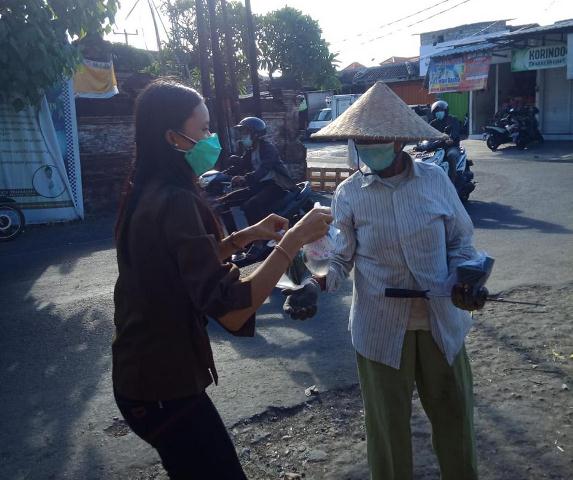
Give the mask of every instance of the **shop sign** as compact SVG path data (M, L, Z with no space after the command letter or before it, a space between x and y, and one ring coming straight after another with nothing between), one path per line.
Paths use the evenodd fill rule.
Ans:
M467 54L436 59L432 59L428 70L429 90L429 94L452 92L460 92L485 89L486 88L489 69L491 62L491 55L482 53L480 54Z
M517 50L512 50L512 58L511 67L512 71L525 71L551 68L564 67L567 62L567 45L563 44L555 44L550 45Z

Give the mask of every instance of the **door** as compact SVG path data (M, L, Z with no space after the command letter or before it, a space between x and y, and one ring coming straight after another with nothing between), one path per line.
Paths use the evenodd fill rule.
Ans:
M573 81L566 79L566 75L565 68L553 68L544 71L543 97L543 109L542 113L543 123L543 128L542 132L545 134L573 134L573 110L572 106L573 88Z
M444 93L440 95L441 99L447 102L449 106L449 113L457 118L462 124L466 114L469 114L469 92L455 92L451 93Z
M345 97L347 98L337 98L336 101L336 107L334 113L335 114L334 118L336 118L341 115L344 111L348 109L352 102L350 97Z

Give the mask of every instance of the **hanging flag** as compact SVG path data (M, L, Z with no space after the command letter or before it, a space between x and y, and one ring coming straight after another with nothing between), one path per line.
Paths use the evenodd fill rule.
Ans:
M76 97L85 98L110 98L119 93L117 87L117 83L114 71L113 62L103 62L84 59L74 76L74 92Z

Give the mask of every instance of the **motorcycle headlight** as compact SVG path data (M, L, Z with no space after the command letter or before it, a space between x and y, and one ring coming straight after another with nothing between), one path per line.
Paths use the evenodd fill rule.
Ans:
M201 178L200 176L198 181L201 188L206 188L212 180L215 177L213 176L208 176L204 177L202 176Z

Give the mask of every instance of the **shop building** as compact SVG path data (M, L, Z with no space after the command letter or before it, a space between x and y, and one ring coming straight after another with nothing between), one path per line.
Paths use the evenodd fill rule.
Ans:
M546 139L563 140L573 140L573 19L542 27L533 25L510 27L503 22L502 29L494 32L482 31L442 43L435 43L429 53L427 44L420 48L425 54L420 62L427 65L426 80L429 92L449 102L455 115L463 118L465 109L469 118L471 136L480 136L484 126L491 123L496 112L504 107L535 105L539 110L539 122L541 131Z

